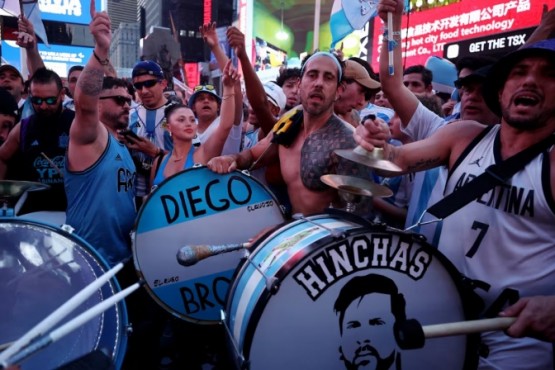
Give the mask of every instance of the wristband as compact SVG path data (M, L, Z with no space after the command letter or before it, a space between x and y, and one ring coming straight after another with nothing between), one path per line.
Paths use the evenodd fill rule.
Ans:
M99 56L96 53L94 49L93 50L93 55L98 62L102 65L105 66L109 64L110 62L108 58L101 60Z

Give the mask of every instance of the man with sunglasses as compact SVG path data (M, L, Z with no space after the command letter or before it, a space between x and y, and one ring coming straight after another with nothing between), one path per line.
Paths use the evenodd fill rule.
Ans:
M164 73L160 66L154 61L140 61L133 67L132 78L133 85L140 100L140 104L130 111L129 127L137 136L120 136L132 153L137 169L137 180L136 189L138 205L142 202L142 198L149 193L151 185L149 181L150 171L154 158L163 154L165 150L171 150L173 146L169 132L165 129L166 123L164 115L164 110L173 103L164 96L164 91L167 86L167 82L164 78Z
M34 112L31 116L22 120L20 124L15 126L0 149L0 179L5 179L8 161L10 165L10 179L40 182L51 187L47 190L29 193L28 198L20 210L19 214L37 211L65 211L67 202L64 190L62 170L65 162L65 154L68 144L70 127L74 117L74 111L63 109L62 104L64 96L61 78L53 71L41 67L32 76L30 84L30 99Z

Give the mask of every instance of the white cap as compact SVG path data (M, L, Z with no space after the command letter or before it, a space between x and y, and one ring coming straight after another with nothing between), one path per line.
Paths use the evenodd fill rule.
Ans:
M266 82L263 86L269 101L281 110L285 109L286 101L286 97L281 87L273 82Z

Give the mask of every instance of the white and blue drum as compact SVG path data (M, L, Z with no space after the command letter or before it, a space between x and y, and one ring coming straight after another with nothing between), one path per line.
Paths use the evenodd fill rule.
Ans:
M404 350L398 347L394 334L394 325L406 319L416 319L423 325L465 320L469 315L458 273L444 257L413 234L409 234L380 225L369 224L351 215L339 213L317 215L299 219L277 228L265 238L254 245L254 251L238 270L229 294L226 323L229 329L237 366L253 370L314 369L328 370L365 368L380 369L462 369L477 358L471 340L465 336L428 339L422 349ZM273 279L278 289L269 289Z
M132 235L134 260L137 271L145 281L147 289L153 298L167 311L184 320L205 324L219 323L233 274L245 252L237 251L210 257L192 266L185 267L179 264L176 257L179 249L187 245L217 245L246 242L264 229L274 227L284 221L283 213L273 195L257 180L239 171L223 175L216 174L205 167L195 167L168 178L153 191L141 209Z
M85 241L59 228L23 218L0 218L0 343L5 344L15 341L88 285L110 269L101 256L94 251ZM89 321L70 333L24 360L21 364L22 370L41 369L54 369L96 350L101 350L111 358L116 368L121 366L126 349L127 339L126 333L127 319L125 304L121 302ZM120 290L116 280L112 279L71 313L53 329L58 327L90 308L115 294Z

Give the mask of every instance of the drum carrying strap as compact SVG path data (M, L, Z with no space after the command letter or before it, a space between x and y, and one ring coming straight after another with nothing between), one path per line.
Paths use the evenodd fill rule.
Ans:
M548 135L548 137L501 162L490 166L480 175L473 180L461 187L430 207L427 212L433 215L439 219L444 219L464 206L482 195L497 185L504 184L516 173L520 170L535 157L545 150L550 146L555 144L555 134Z

